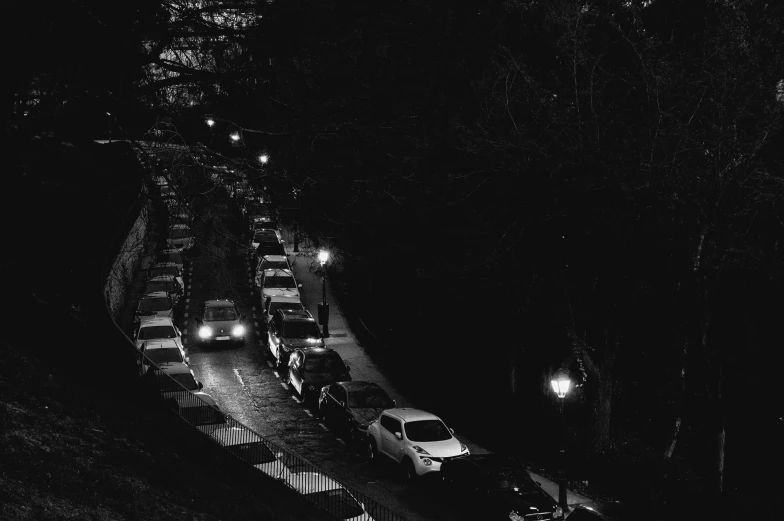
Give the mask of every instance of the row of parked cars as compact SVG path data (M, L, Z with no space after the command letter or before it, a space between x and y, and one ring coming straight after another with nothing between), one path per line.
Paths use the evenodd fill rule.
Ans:
M466 511L471 519L545 520L563 516L561 510L554 501L514 458L497 455L473 455L438 416L418 409L398 407L386 391L374 382L352 380L349 367L336 351L326 346L319 326L300 300L300 288L287 257L277 244L284 243L272 213L264 215L250 215L250 251L256 265L254 284L259 296L266 331L268 352L283 380L290 384L305 404L313 408L320 419L342 431L356 444L363 446L369 460L390 459L399 464L406 479L413 482L425 476L435 476L450 490L459 493L472 507Z

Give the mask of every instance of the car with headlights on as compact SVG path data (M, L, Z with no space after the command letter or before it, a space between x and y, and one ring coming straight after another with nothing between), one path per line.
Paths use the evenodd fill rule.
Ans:
M332 478L322 473L311 471L306 471L289 474L284 481L292 488L313 504L324 510L337 519L349 521L373 521L373 519L367 512L364 504L357 499L354 495L341 484Z
M309 347L294 350L289 357L289 369L288 378L289 382L305 403L309 405L316 405L322 387L336 382L352 380L349 374L350 366L345 363L337 352L331 349L323 347Z
M294 349L304 347L324 347L325 345L320 329L308 311L303 311L279 309L269 322L267 331L269 351L277 362L278 370L282 370L287 367L289 358Z
M193 234L190 228L187 224L172 224L169 228L166 239L168 247L176 249L181 252L188 250L193 246L194 239Z
M527 521L562 519L563 512L556 502L530 475L518 460L509 456L497 454L470 455L442 462L440 473L449 501L460 501L460 511L465 513L466 519Z
M141 317L166 317L173 318L174 302L168 292L161 291L151 293L142 295L138 301L134 319L138 322Z
M196 320L198 338L202 344L225 345L245 345L246 337L246 328L241 321L245 318L237 309L233 301L225 299L206 300L200 308Z
M170 295L174 303L175 307L179 304L180 299L184 293L184 289L177 280L176 278L169 275L162 275L148 279L143 290L142 294L151 294L157 292L165 292Z
M170 276L175 278L181 288L185 287L181 269L174 263L168 262L170 263L157 263L150 266L147 271L148 280L160 276Z
M367 434L368 426L379 417L384 410L394 408L396 404L383 388L372 382L358 381L348 381L336 383L322 387L319 398L318 407L318 414L324 421L332 424L347 432L351 440L357 442L362 442Z
M284 457L283 453L267 444L260 436L246 428L226 425L213 430L209 435L234 455L246 463L252 465L274 479L287 479L290 474L289 470L283 462Z
M440 471L442 464L452 459L461 458L470 454L469 448L454 436L454 431L446 426L442 420L435 415L422 410L410 408L396 408L383 411L379 418L368 427L365 441L367 458L373 462L383 456L392 460L400 465L408 482L415 482L420 477Z
M262 302L269 296L280 296L299 297L299 289L301 286L294 277L292 272L288 270L271 269L263 271L259 286L261 295L260 296Z
M135 328L133 336L137 348L141 349L142 344L146 341L157 340L173 340L179 347L183 346L180 330L174 325L172 319L168 317L140 317L140 321Z
M182 255L179 250L172 248L168 248L158 252L154 260L154 264L163 263L172 263L177 266L180 271L182 272L184 268L184 259Z

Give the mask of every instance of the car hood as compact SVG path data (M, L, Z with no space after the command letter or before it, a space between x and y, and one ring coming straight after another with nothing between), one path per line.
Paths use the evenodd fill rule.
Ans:
M308 339L296 338L289 338L285 337L281 340L285 346L293 349L296 348L319 347L325 347L324 339L316 339L319 341L308 341Z
M553 499L542 490L531 489L527 489L521 492L516 492L512 490L497 490L489 491L494 503L515 511L522 516L539 513L553 513L557 505Z
M409 441L409 444L418 446L426 451L433 457L453 457L461 454L461 443L456 438L452 437L451 439L442 441L430 442L419 442Z
M383 408L352 408L350 411L354 419L361 425L367 425L376 420L385 409Z
M226 333L230 334L233 327L239 324L238 320L224 320L219 321L204 321L203 325L211 328L214 334Z

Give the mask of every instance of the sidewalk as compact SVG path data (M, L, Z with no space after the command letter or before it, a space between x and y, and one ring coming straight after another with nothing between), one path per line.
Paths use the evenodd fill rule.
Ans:
M350 330L341 310L332 293L329 279L327 279L327 301L329 305L329 330L330 336L326 341L327 346L337 351L349 366L352 380L373 382L383 387L395 401L397 406L416 408L416 404L407 397L402 395L372 360ZM316 274L319 264L316 251L305 245L300 244L298 253L293 252L293 234L286 228L281 231L286 242L285 248L293 268L295 278L302 286L300 290L301 301L314 317L317 317L317 306L322 300L322 278ZM558 500L558 484L529 471L534 480L539 482L544 490L554 498ZM567 491L567 502L570 507L580 504L591 503L592 500L571 491ZM459 436L473 454L484 454L490 451L463 437Z

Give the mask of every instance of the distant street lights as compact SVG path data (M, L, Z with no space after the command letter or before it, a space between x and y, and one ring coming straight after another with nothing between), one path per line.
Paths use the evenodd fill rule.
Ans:
M320 250L318 254L318 259L322 269L322 302L318 307L318 313L319 321L321 325L324 338L329 338L329 333L328 325L329 319L329 307L326 296L326 264L329 258L329 252L325 250Z
M559 476L559 496L558 500L559 506L562 511L562 516L565 516L568 509L566 483L565 437L564 406L564 400L571 387L571 381L567 375L563 374L557 374L551 381L551 387L558 397L560 417L560 433L559 462L560 469Z

